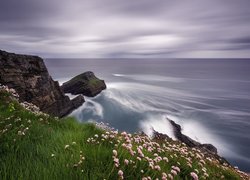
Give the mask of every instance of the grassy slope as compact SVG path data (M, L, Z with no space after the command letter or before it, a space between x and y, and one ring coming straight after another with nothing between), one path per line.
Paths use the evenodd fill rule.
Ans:
M145 156L153 159L156 152L162 157L168 157L169 162L162 161L158 163L161 167L160 171L150 169L148 163L144 158L140 161L135 158L139 155L132 156L122 145L128 137L127 134L123 136L114 132L109 134L97 128L91 124L80 124L72 118L61 119L59 120L55 118L43 115L37 115L21 107L19 103L11 99L9 93L0 90L0 179L96 179L118 179L118 170L121 169L124 173L124 179L140 179L144 177L150 176L155 179L158 176L160 180L163 172L170 173L172 165L177 166L182 170L174 179L191 179L190 172L197 168L199 177L205 177L202 168L206 167L206 171L209 176L207 179L218 179L222 177L226 179L240 179L239 175L233 169L220 166L217 162L211 162L205 159L205 164L201 165L201 159L196 156L199 152L189 149L182 144L175 142L170 143L166 142L159 142L160 147L165 150L159 153L156 149L149 153L145 148L142 151ZM140 139L140 136L133 135L132 139L133 149L135 152L138 146L143 144L142 141L151 143L151 140L142 136L140 142L134 142L133 137ZM114 148L119 152L117 157L120 161L119 169L115 167L112 155ZM184 155L179 152L180 148L187 149L188 155ZM187 157L191 158L192 167L187 166ZM123 163L125 159L132 160L128 166ZM70 146L65 149L66 144ZM140 173L142 169L145 173ZM157 148L157 143L154 144Z

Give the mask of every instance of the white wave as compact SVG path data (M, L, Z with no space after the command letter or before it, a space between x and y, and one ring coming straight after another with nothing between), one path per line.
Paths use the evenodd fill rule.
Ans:
M165 134L174 139L175 139L175 137L173 133L172 127L168 120L167 120L165 115L153 115L148 117L145 120L140 122L140 127L143 131L145 133L149 136L152 136L153 134L153 130L157 131L157 132Z
M199 142L203 144L205 143L212 144L217 148L218 152L218 154L225 156L233 155L234 154L236 155L234 147L224 142L218 137L215 135L203 125L197 121L188 119L186 119L180 124L182 128L182 133Z
M69 116L73 116L77 118L78 119L83 119L82 116L82 112L85 111L92 112L92 114L97 116L101 118L103 118L103 109L102 105L97 102L94 101L88 98L85 98L85 103L82 103L84 104L72 112Z
M139 126L147 135L152 136L152 128L158 132L166 134L171 137L175 138L173 134L172 127L167 118L172 120L181 125L183 129L182 133L201 143L209 143L217 147L219 154L228 157L237 156L236 150L228 144L224 142L215 135L213 135L211 130L208 129L200 123L198 121L194 115L192 119L188 119L187 114L189 112L206 111L214 114L214 110L219 108L213 105L200 101L203 99L208 99L211 97L204 97L185 91L162 87L138 83L119 82L121 83L107 83L107 89L98 96L91 99L86 97L86 102L71 114L79 119L85 119L83 111L90 112L94 115L100 117L103 121L105 108L102 103L113 103L121 112L125 112L128 110L135 113L144 115L142 119L137 119L139 122ZM224 112L225 115L230 115L234 114L239 115L239 112ZM88 121L93 121L94 118L89 117ZM198 108L205 105L204 109ZM122 76L121 74L116 76ZM113 112L106 112L109 113Z
M74 95L70 93L65 93L65 95L69 97L71 100L78 96L79 95Z
M184 79L182 78L172 77L166 76L162 76L150 74L129 74L131 75L125 74L113 74L113 76L119 77L123 77L129 79L140 81L155 81L162 82L160 81L168 82L172 82L179 83L184 81Z

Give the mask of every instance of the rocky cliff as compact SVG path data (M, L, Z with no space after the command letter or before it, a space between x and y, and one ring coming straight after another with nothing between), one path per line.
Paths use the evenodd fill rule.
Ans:
M173 131L176 138L187 145L187 146L192 147L198 147L205 150L215 154L217 154L217 148L211 144L202 144L198 142L183 134L182 133L182 129L180 125L176 123L172 120L168 119L173 128Z
M67 95L66 97L61 89L58 82L53 80L49 74L47 69L43 61L40 57L34 56L24 55L20 55L3 51L0 50L0 84L6 85L11 88L14 88L20 96L20 100L29 102L39 107L41 111L56 116L61 117L66 115L76 108L80 106L84 101L83 96L78 96L71 101Z
M70 93L75 95L80 94L91 97L93 97L100 93L102 90L106 89L106 85L104 81L96 77L93 72L89 71L88 71L77 76L66 82L61 86L62 90L66 93Z

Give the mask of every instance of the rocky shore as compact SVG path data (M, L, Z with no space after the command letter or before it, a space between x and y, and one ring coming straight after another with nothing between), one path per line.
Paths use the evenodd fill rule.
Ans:
M24 102L28 102L33 104L39 107L41 111L49 114L55 116L62 117L68 114L83 104L85 100L82 94L85 95L94 96L100 92L99 87L96 87L96 83L98 86L98 81L93 77L95 77L93 73L85 73L86 77L90 77L85 80L85 84L83 83L81 87L84 90L78 96L71 100L64 93L58 82L53 80L51 76L50 76L42 58L35 56L15 54L0 50L0 84L5 85L11 88L15 89L19 96L20 101ZM88 81L94 85L84 87ZM104 80L99 82L103 82L102 88L104 88ZM78 87L73 84L72 89ZM80 77L84 77L81 74ZM93 81L95 80L95 84ZM73 90L73 94L75 94Z

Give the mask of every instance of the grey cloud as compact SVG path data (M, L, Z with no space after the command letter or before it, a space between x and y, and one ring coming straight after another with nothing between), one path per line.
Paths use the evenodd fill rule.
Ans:
M215 57L231 57L231 51L243 57L250 57L250 52L245 51L249 48L250 10L250 1L246 0L240 0L236 1L232 0L213 0L209 1L203 0L186 1L156 0L127 1L121 0L93 0L89 1L75 0L71 1L49 0L24 0L20 1L12 0L2 0L0 8L0 48L12 51L22 51L25 53L33 53L47 57L147 57L180 57L204 56L199 52L208 51Z

